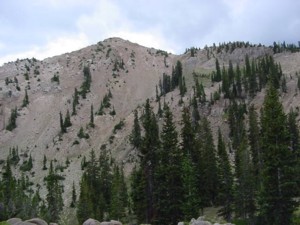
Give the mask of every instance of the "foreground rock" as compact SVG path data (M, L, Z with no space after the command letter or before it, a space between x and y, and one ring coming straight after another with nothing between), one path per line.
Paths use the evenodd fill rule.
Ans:
M85 225L122 225L122 223L118 221L112 220L108 222L104 221L106 222L101 222L101 223L98 221L94 219L91 219L91 218L87 220L82 224Z
M12 218L8 220L7 219L7 223L11 225L49 225L45 221L39 218L35 218L25 221L23 221L19 218Z
M196 220L197 219L192 219L189 224L192 225L235 225L230 223L223 224L215 223L213 224L208 221L206 221L205 222L204 217L200 217ZM178 225L181 225L182 222L179 222Z

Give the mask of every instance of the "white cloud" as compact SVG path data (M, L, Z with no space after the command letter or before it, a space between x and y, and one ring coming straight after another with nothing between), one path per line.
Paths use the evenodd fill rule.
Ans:
M49 40L47 44L44 46L35 46L30 50L23 52L21 52L4 56L5 57L0 57L0 65L7 62L11 61L15 61L17 59L30 58L34 57L40 60L48 57L61 54L80 49L81 48L85 47L89 44L87 38L85 34L78 34L80 35L70 36L66 36L58 38L54 40Z
M139 44L144 46L158 48L166 50L172 52L174 52L176 46L174 43L173 45L163 37L159 27L153 27L150 29L145 28L137 30L133 25L134 21L130 20L123 12L119 5L114 4L112 1L106 0L100 0L96 6L95 4L95 9L93 13L89 15L84 15L80 17L77 23L80 32L85 33L89 38L90 42L95 43L104 39L112 37L119 37Z

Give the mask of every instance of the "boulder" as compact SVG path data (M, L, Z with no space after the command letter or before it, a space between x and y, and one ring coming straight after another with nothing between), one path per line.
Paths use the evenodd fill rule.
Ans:
M114 220L110 220L112 221L107 221L101 222L101 225L122 225L122 223L118 221Z
M25 221L22 221L15 224L16 225L36 225L36 224Z
M7 223L11 225L15 225L15 224L20 222L23 221L19 218L12 218L8 220L7 219Z
M178 222L178 224L176 225L184 225L184 222Z
M100 225L103 224L98 221L94 219L91 219L91 218L87 220L82 224L85 225Z
M213 225L209 222L204 220L204 217L199 217L197 220L193 219L191 220L190 225Z
M114 220L111 220L110 223L110 225L122 225L122 223L118 221Z
M34 224L37 225L48 225L47 222L39 218L32 218L34 219L26 220L26 222L29 222Z

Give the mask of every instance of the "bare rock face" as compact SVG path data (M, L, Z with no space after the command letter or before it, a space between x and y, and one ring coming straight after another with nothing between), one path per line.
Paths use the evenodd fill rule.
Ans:
M84 222L83 225L100 225L102 224L98 221L94 219L89 218L89 219Z

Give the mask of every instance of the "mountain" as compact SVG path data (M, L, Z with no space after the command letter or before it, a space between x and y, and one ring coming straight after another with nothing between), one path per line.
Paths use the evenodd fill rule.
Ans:
M77 51L45 59L41 61L34 59L25 59L7 63L0 68L0 157L2 163L7 158L10 148L18 147L20 158L18 165L22 165L31 156L33 160L33 167L31 171L25 173L33 175L33 183L41 184L48 171L42 170L44 156L46 156L48 165L50 160L54 160L54 164L58 168L64 167L66 161L70 160L70 165L63 171L66 201L70 201L73 180L78 188L82 171L80 166L84 156L88 157L90 150L94 149L98 155L102 148L107 148L118 162L123 163L128 175L137 159L135 149L129 144L129 136L132 129L135 109L140 110L148 97L155 112L159 109L156 101L156 87L163 78L163 74L170 75L178 60L182 63L183 73L188 91L183 98L184 105L188 105L193 94L194 78L197 77L203 84L207 100L218 90L221 83L212 83L210 75L215 70L216 58L221 66L228 67L230 61L235 65L245 66L245 55L252 59L260 59L267 54L273 56L276 62L280 63L286 82L287 92L281 92L281 100L287 112L292 107L298 109L299 98L297 84L298 78L295 72L300 72L300 52L283 51L275 54L272 47L237 42L200 49L188 48L185 54L176 55L152 48L148 48L117 38L110 38L96 44ZM228 99L220 98L214 105L204 104L199 109L200 113L207 115L211 123L216 140L218 126L222 130L228 142L228 124L225 116L225 109L228 104ZM81 93L84 88L87 73L91 75L90 87L84 98L79 94L79 104L75 105L76 115L70 116L72 125L68 127L66 133L61 134L60 115L65 119L68 110L72 114L75 88ZM162 99L170 106L175 118L175 122L180 125L182 106L178 103L181 99L178 88L166 94ZM244 100L247 104L254 104L257 111L261 108L265 93L264 89L251 98L246 96ZM17 106L16 128L10 131L6 129L9 124L11 112ZM108 99L110 107L103 107L101 115L96 115L100 107L110 93L112 97ZM95 128L90 126L91 105L93 105L93 111ZM84 134L88 134L89 138L79 138L78 133L82 126ZM29 104L23 104L27 92ZM16 165L15 176L21 176ZM87 67L90 72L85 73Z

